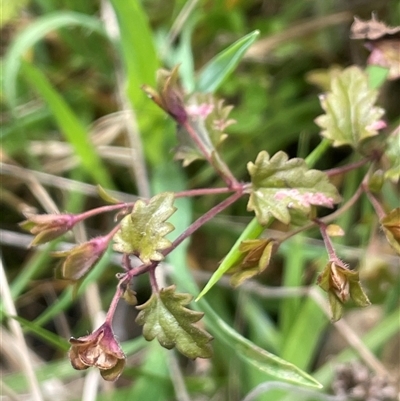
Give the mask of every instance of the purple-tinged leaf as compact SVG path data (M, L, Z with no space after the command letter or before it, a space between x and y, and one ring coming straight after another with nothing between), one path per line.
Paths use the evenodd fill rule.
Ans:
M304 160L299 158L289 159L285 152L278 152L271 158L265 150L258 155L255 163L247 163L252 182L252 186L247 210L254 210L260 224L266 225L270 218L274 217L287 225L291 220L290 209L296 209L305 214L309 214L312 205L319 206L331 207L341 199L335 187L330 183L326 174L317 170L309 170Z

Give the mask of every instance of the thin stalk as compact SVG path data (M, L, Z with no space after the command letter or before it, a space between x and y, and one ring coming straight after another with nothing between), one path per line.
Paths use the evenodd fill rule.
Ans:
M243 191L239 191L234 194L217 205L211 209L206 213L199 218L193 223L179 236L174 240L172 244L167 250L163 251L163 255L166 256L171 252L181 243L203 225L213 218L216 215L225 209L239 199L243 195Z
M358 168L366 164L371 161L369 158L366 158L346 165L330 169L329 170L325 170L325 173L330 177L348 172Z
M360 186L350 199L340 208L331 214L320 219L319 220L324 223L327 224L333 221L352 207L358 200L364 191L363 190L362 186ZM289 232L283 236L280 240L280 243L296 235L301 232L305 231L312 228L316 226L316 222L313 221L304 226Z
M326 224L321 221L317 219L315 219L315 223L319 226L321 235L323 239L325 246L329 256L329 260L334 263L339 265L344 268L347 268L343 263L337 256L331 240L328 234L327 233L327 228Z
M182 125L188 133L208 162L216 171L226 183L229 188L236 189L240 185L229 168L224 161L220 158L218 153L214 150L214 159L211 153L200 139L195 131L188 121L185 121Z
M235 190L227 187L222 187L220 188L205 188L195 189L178 192L175 193L175 198L189 197L196 196L208 195L223 194L227 193L232 192Z
M379 220L383 219L386 215L386 214L381 204L380 203L367 187L368 186L364 184L363 187L363 189L371 203L373 207L379 218Z
M119 284L110 305L106 315L105 322L111 325L112 323L113 317L115 313L119 301L123 294L123 289L121 285Z
M74 216L77 222L84 220L88 218L99 214L108 212L124 208L125 207L131 207L134 205L134 201L130 203L121 203L113 205L108 205L89 210L78 215Z

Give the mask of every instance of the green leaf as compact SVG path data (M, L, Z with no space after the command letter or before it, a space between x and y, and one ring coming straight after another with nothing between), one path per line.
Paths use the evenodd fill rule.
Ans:
M29 83L42 97L47 103L61 131L73 147L87 173L92 176L96 183L100 183L103 187L113 187L111 179L100 158L94 148L88 137L88 132L67 103L54 88L41 71L33 65L23 61L22 66L23 75Z
M175 347L183 354L188 357L194 359L198 357L204 358L208 358L212 356L212 349L210 343L212 336L202 329L193 325L203 317L203 313L187 309L185 306L191 302L192 298L191 294L185 294L175 293L175 286L171 286L163 289L157 293L153 293L150 299L144 304L137 307L140 311L136 319L137 324L143 325L143 335L150 342L156 337L160 344L167 349L171 349Z
M161 251L171 246L171 242L167 239L163 237L174 230L174 226L166 221L177 209L173 206L174 198L174 194L169 192L165 192L157 195L152 198L147 202L139 199L135 204L132 213L122 219L120 229L114 236L115 243L113 246L114 250L125 253L138 255L141 260L145 263L162 260L164 257Z
M248 48L249 48L259 35L259 31L255 30L237 41L217 55L204 66L200 72L196 84L196 91L205 93L210 92L215 92L222 83L236 67L244 55Z
M251 176L252 186L247 210L254 211L260 224L267 224L272 216L286 224L290 223L291 217L289 209L296 209L305 214L309 213L312 205L331 207L341 199L335 187L330 183L326 174L317 170L309 170L304 160L299 158L295 158L288 160L288 156L283 152L278 152L270 159L269 154L265 151L261 151L257 157L255 163L248 163L248 169Z
M155 82L155 73L159 64L157 58L151 31L147 17L140 2L136 1L116 0L110 0L118 20L118 25L120 32L120 42L127 82L127 92L133 108L137 108L144 102L146 98L140 88L144 83L154 86Z
M384 109L374 106L378 95L378 92L369 88L368 81L368 76L358 67L353 66L344 70L338 75L332 78L331 91L326 95L321 96L320 102L322 107L327 113L316 118L315 123L323 129L321 135L333 141L333 146L350 145L354 148L358 148L361 141L367 138L378 134L377 123L384 113Z

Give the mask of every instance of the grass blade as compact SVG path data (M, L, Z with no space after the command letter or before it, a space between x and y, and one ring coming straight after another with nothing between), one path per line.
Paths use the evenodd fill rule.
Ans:
M24 77L28 82L42 97L47 103L61 131L64 135L67 141L70 142L81 161L82 165L93 179L104 187L111 188L113 187L111 179L108 172L103 165L101 160L95 151L89 140L87 131L66 102L55 89L40 70L28 62L23 62L21 69Z
M101 23L98 19L80 13L63 11L50 14L39 18L28 26L12 43L5 57L3 66L4 80L4 95L12 108L17 105L17 78L21 63L21 59L26 52L39 41L43 39L48 33L60 28L74 25L83 27L105 36L105 32Z
M205 65L199 74L196 85L196 91L203 92L215 92L225 79L230 75L242 58L247 50L260 34L259 30L255 30L237 41L216 56Z

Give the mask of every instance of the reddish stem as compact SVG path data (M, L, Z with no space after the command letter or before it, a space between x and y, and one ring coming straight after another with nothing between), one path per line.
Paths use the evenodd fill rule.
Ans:
M328 234L327 233L327 228L326 224L321 221L322 220L314 219L315 223L319 226L322 237L329 256L329 261L334 263L344 268L347 268L343 262L337 256L331 240Z
M229 206L239 199L243 194L243 189L241 186L242 190L238 191L222 202L215 206L206 213L199 218L193 223L179 236L174 240L171 246L167 249L163 251L163 255L166 256L171 252L181 243L203 225Z
M238 182L224 161L220 159L218 153L214 150L214 157L218 158L219 166L215 163L210 152L198 136L196 132L187 120L182 124L198 148L204 156L208 162L217 172L224 180L228 187L236 190L238 186Z
M123 290L121 286L121 282L117 285L117 289L107 312L105 320L106 322L107 323L111 325L112 323L113 317L115 313L119 300L123 294Z
M366 164L371 161L368 157L359 161L355 162L339 167L334 168L327 170L325 170L325 173L330 177L348 172L358 168Z
M223 187L219 188L205 188L189 190L179 192L175 193L175 198L189 197L194 196L210 195L217 194L222 194L231 192L236 190L236 187L235 189L226 187ZM239 185L243 186L246 184L240 184Z
M76 223L86 219L88 218L99 214L108 212L124 208L125 207L132 207L134 204L134 202L130 203L122 203L113 205L109 205L96 208L79 214L74 216L75 220Z
M150 280L152 291L153 294L159 292L159 289L155 274L155 271L156 265L149 267L149 272Z
M367 185L368 184L363 184L363 189L371 203L373 207L379 218L379 220L383 219L386 215L386 214L381 204L371 192L368 188Z

